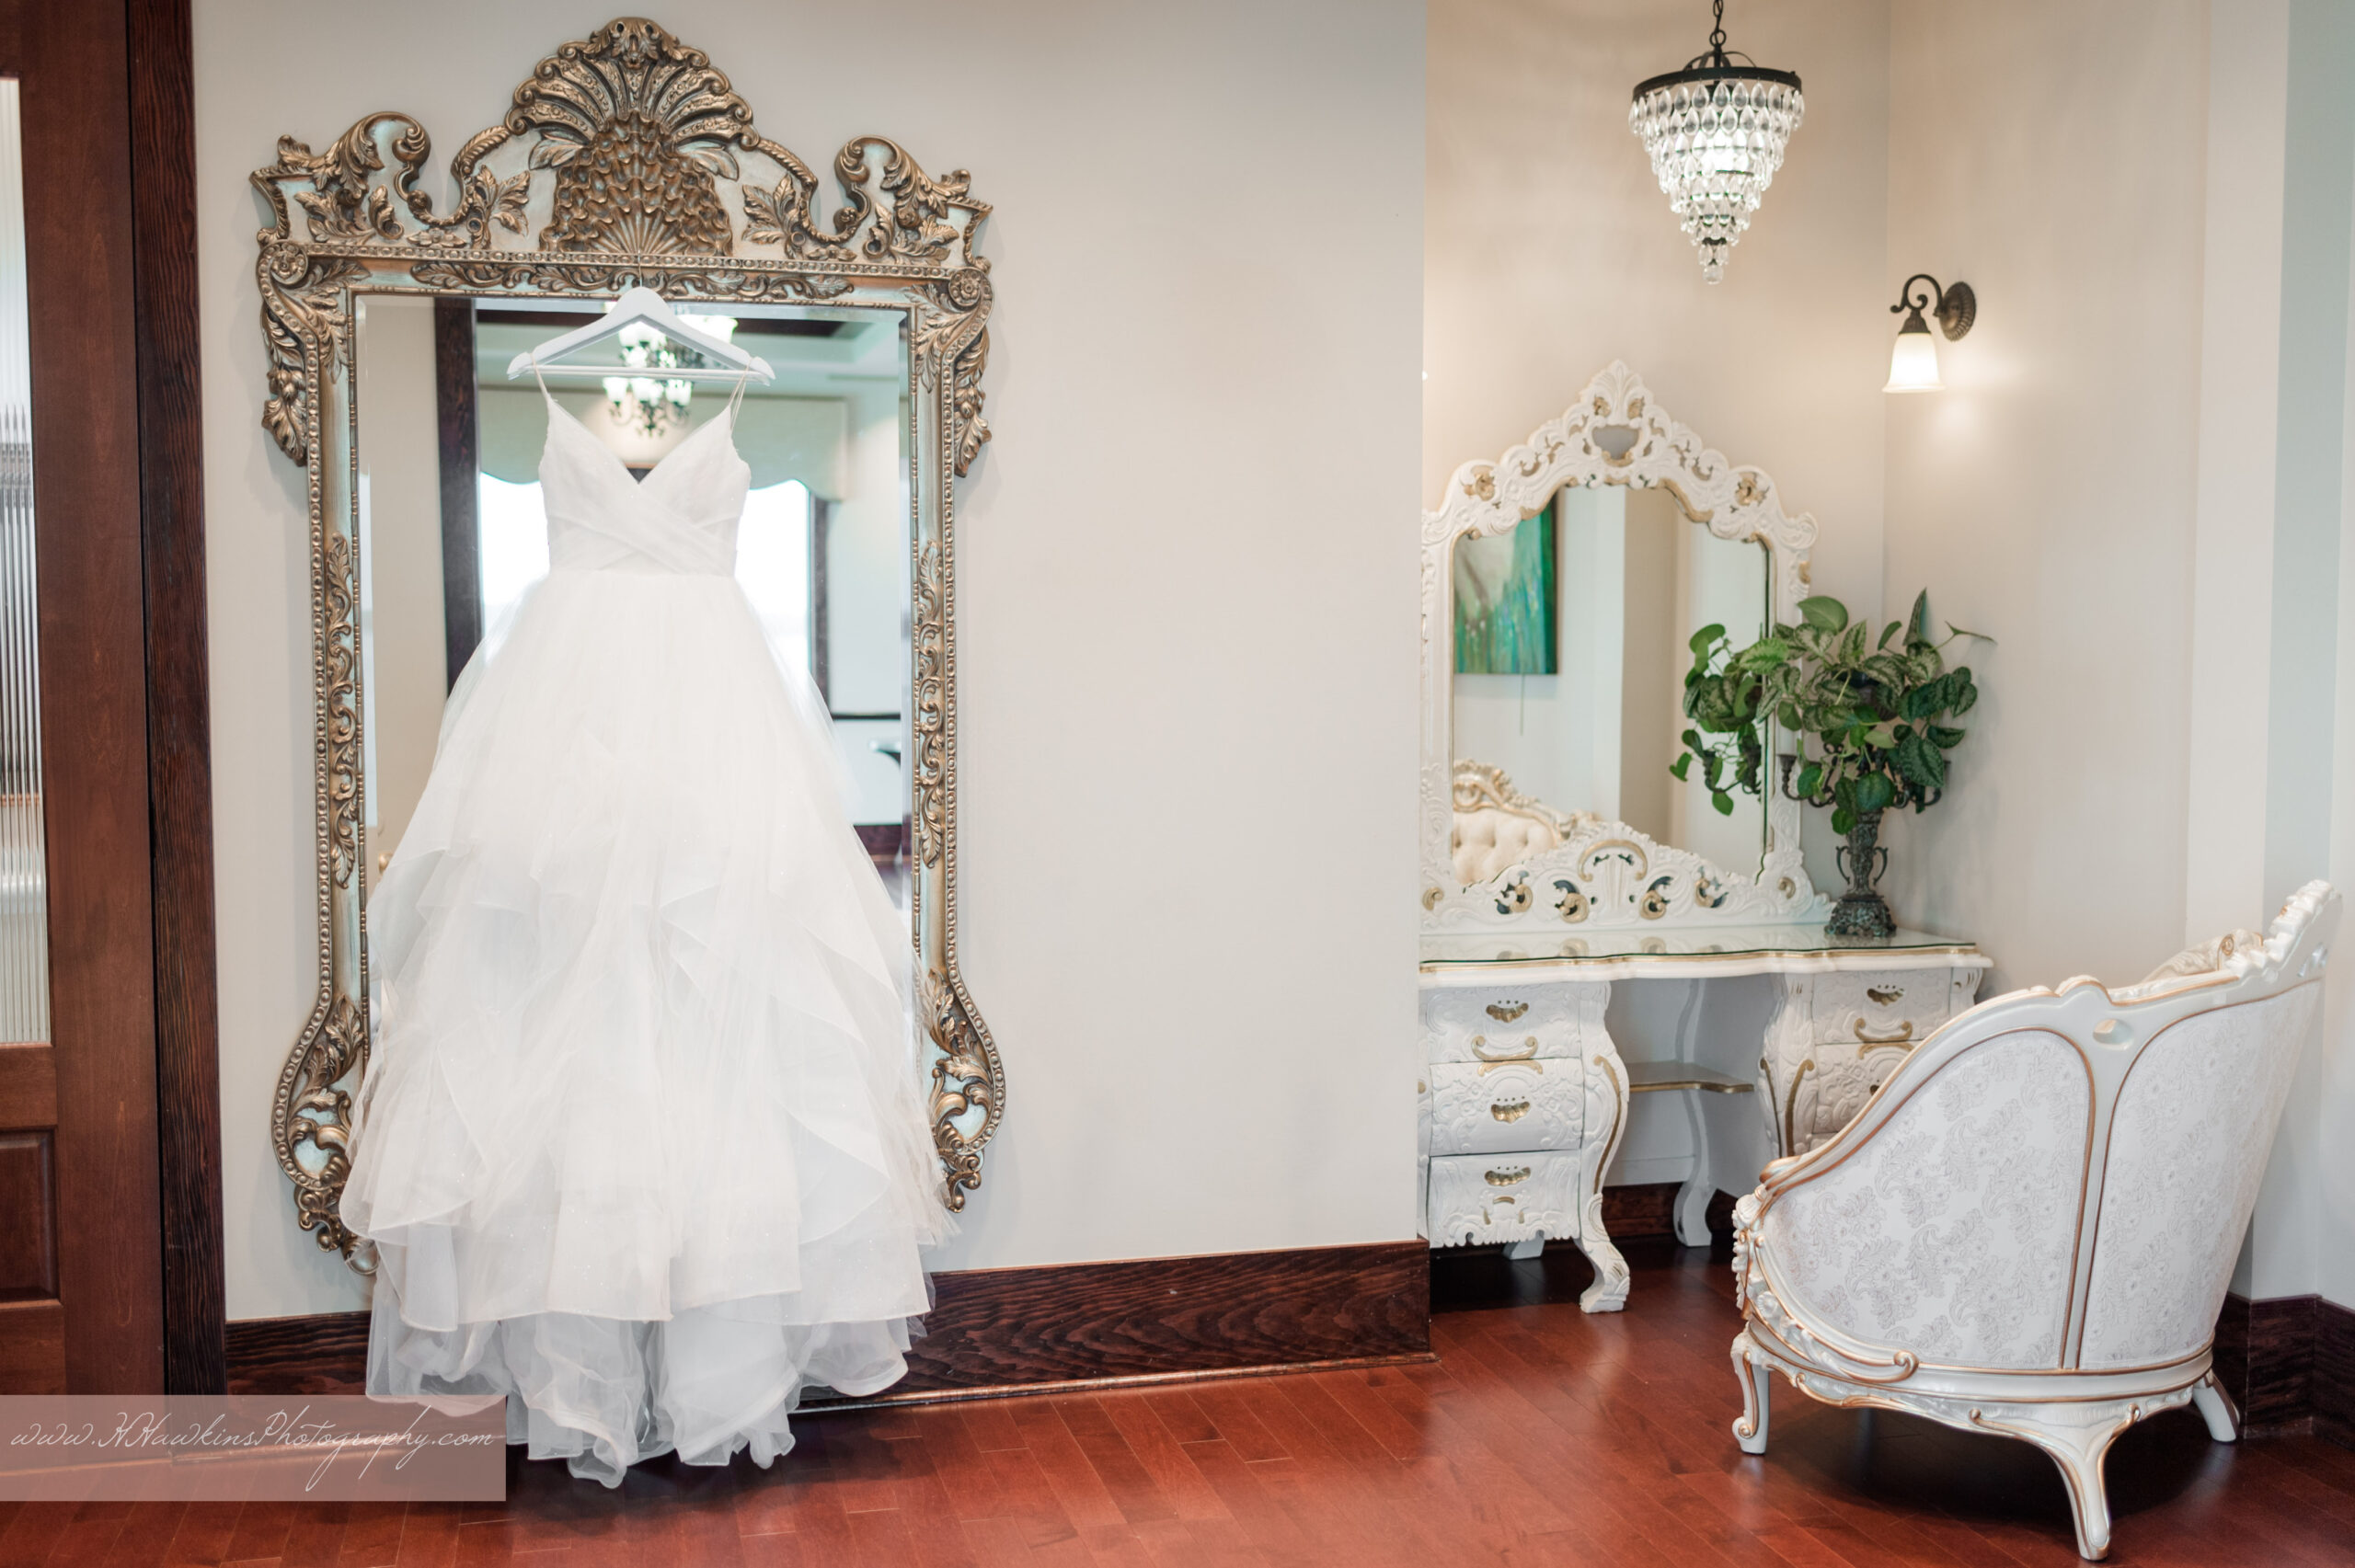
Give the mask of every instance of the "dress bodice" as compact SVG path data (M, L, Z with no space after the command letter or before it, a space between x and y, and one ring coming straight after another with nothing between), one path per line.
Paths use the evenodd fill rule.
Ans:
M639 482L608 446L551 396L548 435L540 467L551 569L729 576L734 568L738 528L749 489L750 468L734 448L732 406L692 431Z

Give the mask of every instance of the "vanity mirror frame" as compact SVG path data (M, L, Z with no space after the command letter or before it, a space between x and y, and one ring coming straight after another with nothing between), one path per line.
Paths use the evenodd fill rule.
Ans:
M316 1000L275 1086L270 1135L303 1229L365 1271L373 1261L337 1214L349 1159L353 1097L366 1068L370 1036L362 674L356 304L368 292L521 301L607 299L641 285L690 310L793 303L894 312L904 325L911 410L910 912L916 986L930 1069L929 1107L947 1207L959 1210L981 1182L982 1152L1004 1114L1004 1064L959 969L954 491L992 434L981 413L994 281L975 242L991 206L972 197L966 170L931 177L893 141L865 134L844 144L832 169L842 204L822 223L821 179L796 154L755 131L752 110L706 56L645 18L622 17L556 50L515 90L504 119L465 140L451 161L449 210L417 184L432 154L425 127L396 110L367 114L321 152L282 136L276 162L251 176L273 220L257 236L269 390L260 422L308 479L316 874ZM643 179L612 175L633 163Z
M1811 513L1786 514L1773 479L1755 466L1732 464L1662 408L1632 369L1616 360L1595 376L1568 409L1497 459L1465 463L1451 475L1441 509L1422 514L1420 810L1423 928L1427 933L1754 925L1822 919L1831 904L1810 883L1801 855L1801 805L1769 786L1761 862L1755 873L1721 867L1614 820L1585 820L1557 846L1468 887L1456 882L1451 849L1458 784L1453 738L1453 552L1459 537L1501 534L1538 513L1567 486L1657 486L1673 498L1685 519L1722 539L1759 544L1768 554L1769 613L1774 622L1793 622L1809 584L1809 553L1819 532ZM1575 815L1576 802L1545 803L1558 818Z

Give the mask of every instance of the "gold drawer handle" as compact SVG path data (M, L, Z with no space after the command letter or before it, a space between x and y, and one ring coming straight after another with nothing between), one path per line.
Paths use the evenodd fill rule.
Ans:
M1529 1036L1518 1049L1499 1053L1488 1050L1485 1036L1476 1035L1469 1043L1476 1059L1489 1064L1533 1059L1536 1056L1540 1046L1536 1036Z
M1884 1036L1869 1034L1863 1021L1859 1020L1854 1025L1855 1036L1860 1044L1867 1046L1886 1046L1908 1043L1912 1039L1913 1025L1911 1020L1900 1025L1894 1033Z
M1531 1103L1525 1099L1508 1103L1493 1103L1489 1108L1492 1117L1501 1123L1510 1123L1517 1120L1527 1115L1531 1108Z
M1484 1173L1484 1180L1492 1186L1500 1187L1514 1185L1528 1178L1532 1172L1532 1168L1524 1166L1495 1169Z
M1500 1023L1512 1023L1529 1012L1529 1004L1523 1001L1488 1003L1485 1010L1489 1016Z
M1901 1000L1904 993L1901 988L1868 988L1865 994L1875 1003L1881 1006L1892 1005Z

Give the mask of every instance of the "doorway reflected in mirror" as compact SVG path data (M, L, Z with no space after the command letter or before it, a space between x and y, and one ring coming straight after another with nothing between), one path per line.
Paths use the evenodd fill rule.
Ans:
M1559 490L1541 511L1503 534L1458 537L1453 547L1455 667L1452 704L1454 761L1502 771L1521 794L1555 810L1616 820L1729 868L1753 869L1764 848L1765 818L1760 802L1737 796L1731 817L1714 811L1706 792L1670 774L1684 721L1682 682L1694 631L1715 623L1747 640L1763 633L1769 612L1769 561L1762 544L1721 538L1690 521L1671 492L1648 486L1578 486Z
M538 471L549 418L539 387L506 375L513 356L596 317L596 302L546 302L526 309L472 298L369 295L361 302L358 355L366 809L372 877L388 863L431 770L444 695L481 644L497 641L523 594L547 571L547 544ZM731 315L704 321L770 363L775 381L745 388L733 440L752 475L738 536L735 574L792 679L814 686L832 719L848 815L901 909L907 908L909 603L912 456L905 347L898 312L731 305ZM623 360L636 349L652 374L549 381L555 398L638 479L729 404L731 386L659 380L669 345L629 342L612 349L617 372L649 369Z

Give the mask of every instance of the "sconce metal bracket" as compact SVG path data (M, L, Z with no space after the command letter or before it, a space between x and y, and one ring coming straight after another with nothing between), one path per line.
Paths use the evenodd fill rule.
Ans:
M1969 284L1959 281L1943 289L1936 278L1926 274L1916 274L1905 280L1899 302L1890 307L1891 314L1932 312L1946 338L1955 341L1968 334L1975 321L1977 297ZM1916 295L1913 286L1917 282L1927 282L1929 292Z

